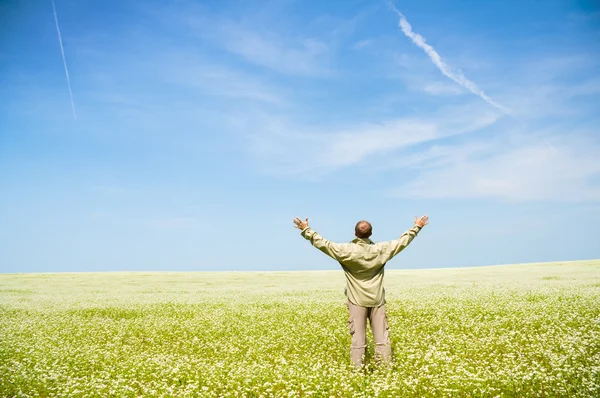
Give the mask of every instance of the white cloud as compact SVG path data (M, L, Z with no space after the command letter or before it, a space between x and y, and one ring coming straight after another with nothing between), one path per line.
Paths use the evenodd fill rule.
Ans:
M421 170L420 177L399 187L394 191L394 195L419 198L490 198L514 201L600 201L600 163L597 159L600 154L600 145L596 142L572 136L570 138L526 139L517 145L504 145L502 149L495 146L469 147L446 147L438 155L438 167L428 165L429 159L425 158L414 162Z
M380 170L385 170L399 168L410 168L423 170L439 168L453 165L457 163L465 162L473 156L484 154L489 154L493 147L495 142L478 140L474 142L466 142L459 145L446 145L434 144L423 150L408 154L403 153L396 158L391 160L378 168Z
M177 66L167 67L163 72L163 77L170 81L184 86L193 87L203 93L211 95L240 99L244 99L279 105L283 105L286 101L283 97L282 93L271 85L254 76L222 66L208 65L199 61L194 62L189 60L180 62Z
M272 21L262 15L256 15L256 18L227 18L206 14L172 16L174 23L186 23L198 37L202 38L202 43L209 43L214 47L240 56L249 63L284 74L310 76L323 76L331 73L330 63L332 54L330 44L327 40L317 36L299 35L292 29L283 29L280 21Z
M284 90L271 83L269 79L231 66L217 64L210 61L208 56L189 52L176 46L163 47L159 55L153 48L135 54L121 53L106 54L98 57L98 69L113 68L113 73L92 73L89 80L95 83L96 89L87 91L94 99L109 104L135 107L152 113L157 112L151 104L164 102L164 91L151 93L152 88L166 84L180 92L196 94L193 99L198 100L200 96L222 97L265 104L282 106L288 104ZM151 82L143 87L146 95L137 97L132 93L141 89L136 83L141 77ZM122 68L125 63L128 68Z
M591 96L598 96L600 93L600 78L591 78L582 80L575 83L568 84L557 82L551 80L545 83L533 84L524 84L521 86L508 88L503 97L505 97L515 111L514 116L531 120L538 119L545 119L549 117L564 117L565 122L583 112L589 114L589 110L574 101L580 97ZM592 107L596 102L592 99L589 103Z
M285 118L277 118L267 115L254 124L261 126L260 132L253 136L255 154L264 163L271 174L286 175L323 175L342 168L356 165L374 156L385 156L395 151L415 145L479 130L495 123L501 116L496 112L477 106L465 106L461 107L450 107L442 111L424 117L400 118L378 123L362 123L357 126L335 129L331 131L291 125ZM302 156L297 156L300 148Z
M261 34L254 30L243 28L230 23L222 26L220 32L223 43L228 50L242 56L249 62L283 73L314 76L328 74L330 69L327 67L328 45L324 42L314 38L283 38L274 34L267 33Z

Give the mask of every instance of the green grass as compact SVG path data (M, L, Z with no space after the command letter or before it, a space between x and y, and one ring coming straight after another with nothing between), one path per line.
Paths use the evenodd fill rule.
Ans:
M600 397L600 261L428 270L387 270L385 278L388 311L395 361L391 368L369 366L359 373L351 369L342 271L225 273L89 273L0 275L0 396L191 396L271 396L368 397L372 396L543 397L555 396ZM368 356L373 353L371 336Z

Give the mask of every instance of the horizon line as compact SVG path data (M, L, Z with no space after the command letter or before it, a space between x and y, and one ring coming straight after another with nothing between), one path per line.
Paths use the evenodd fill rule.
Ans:
M96 271L60 271L38 272L16 272L0 273L0 275L44 275L67 274L85 274L128 273L215 273L285 273L308 272L328 272L341 270L340 267L335 269L305 269L283 270L275 270L271 269L265 270L118 270ZM542 265L563 264L600 261L600 258L595 259L571 260L562 260L539 262L513 263L457 266L447 267L415 268L394 268L388 269L385 271L411 271L454 270L468 268L482 268L491 267L514 266Z

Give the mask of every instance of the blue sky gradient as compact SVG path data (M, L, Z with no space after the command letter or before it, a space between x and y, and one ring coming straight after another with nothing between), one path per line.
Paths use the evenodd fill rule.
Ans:
M77 117L73 116L51 1L22 2L14 0L0 3L0 272L151 270L281 270L338 268L335 262L313 248L291 227L294 216L309 217L311 226L329 240L351 241L355 222L365 218L374 224L374 241L394 239L411 226L414 215L429 214L430 224L408 249L387 265L392 268L447 267L600 258L600 9L594 1L404 1L394 3L414 32L422 36L454 76L463 76L501 107L494 106L446 75L402 29L399 17L385 1L126 1L95 1L55 0Z

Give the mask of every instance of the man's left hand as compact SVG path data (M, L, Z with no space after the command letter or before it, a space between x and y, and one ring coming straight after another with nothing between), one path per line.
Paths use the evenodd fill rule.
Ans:
M299 218L297 216L293 221L295 225L295 228L302 230L306 229L309 225L308 224L308 219L307 217L305 221L303 221Z
M425 215L419 218L415 216L414 221L415 225L421 228L428 224L428 220L429 220L427 215Z

